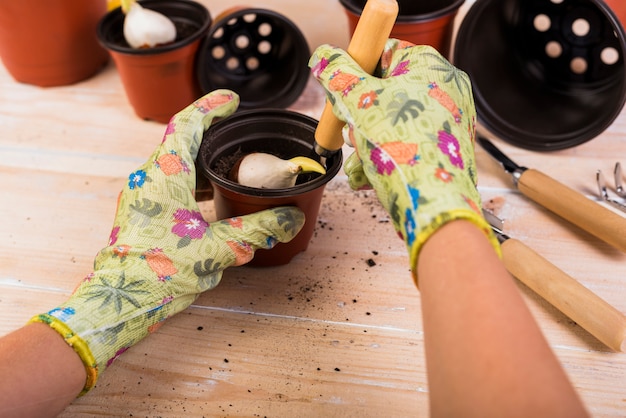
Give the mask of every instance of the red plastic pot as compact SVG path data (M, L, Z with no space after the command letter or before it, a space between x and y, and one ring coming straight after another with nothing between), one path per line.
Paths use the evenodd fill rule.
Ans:
M152 48L134 49L128 45L123 36L124 15L120 8L110 11L100 22L97 30L98 38L103 46L109 50L120 76L128 99L136 114L143 119L167 123L173 115L197 99L201 94L196 75L196 54L203 38L207 33L212 21L209 11L202 4L189 0L145 0L140 3L143 7L157 11L169 17L174 23L177 29L177 39L172 43Z
M317 121L307 116L291 111L266 109L268 110L248 110L237 113L213 125L205 132L198 156L199 175L208 179L212 187L216 214L219 219L243 215L278 206L298 206L305 214L306 220L302 229L294 239L288 243L279 243L271 250L258 250L250 264L254 266L271 266L288 264L294 256L307 249L315 228L325 186L338 172L342 163L341 151L326 160L327 173L323 175L315 174L300 176L294 187L278 189L262 189L243 186L227 178L226 175L239 156L252 152L267 152L286 159L296 156L306 156L319 161L320 157L313 151L314 135Z
M449 58L454 27L454 21L460 7L464 4L465 0L431 0L427 1L405 0L398 0L399 13L391 32L391 37L407 41L417 45L431 45L444 56ZM343 6L349 22L350 33L353 34L367 0L339 0Z
M109 55L99 44L96 35L96 27L99 21L106 12L106 2L102 0L29 0L27 1L0 1L0 56L11 77L20 82L45 87L73 84L94 75L108 62Z

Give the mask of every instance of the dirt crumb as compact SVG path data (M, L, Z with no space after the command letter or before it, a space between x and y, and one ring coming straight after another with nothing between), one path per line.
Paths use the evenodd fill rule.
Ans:
M490 199L483 202L483 207L490 212L497 216L498 216L501 210L505 203L505 198L500 196L496 196L496 197Z

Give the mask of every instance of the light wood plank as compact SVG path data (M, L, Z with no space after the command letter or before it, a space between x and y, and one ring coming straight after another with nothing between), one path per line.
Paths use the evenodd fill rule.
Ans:
M228 269L219 287L200 296L193 305L121 357L105 374L92 393L75 401L62 417L120 416L339 416L343 417L428 416L428 399L419 295L410 278L405 249L372 192L351 192L343 172L327 186L313 239L307 251L297 256L288 266L261 269L248 267ZM106 244L112 223L116 198L129 173L144 162L161 139L166 125L137 119L127 100L115 66L111 63L99 74L76 85L45 89L16 83L0 65L0 318L0 336L20 326L34 314L50 309L67 298L79 280L90 271L95 253ZM519 194L508 175L479 147L476 151L481 196L505 221L505 232L534 249L619 310L626 313L626 289L624 279L626 256ZM594 417L626 416L626 354L614 353L521 283L519 289L547 339ZM612 125L598 137L575 148L550 153L530 152L494 138L494 142L518 164L542 171L594 200L599 201L594 173L600 168L610 178L616 160L626 164L626 109ZM331 0L295 4L284 0L265 0L254 5L283 12L303 30L311 49L324 42L346 47L348 43L347 21L339 2ZM324 105L325 93L311 77L304 92L290 109L318 118ZM231 6L227 1L202 0L214 17ZM212 201L199 204L206 220L216 220Z
M327 321L314 321L284 317L223 311L209 308L192 308L171 320L149 339L137 345L115 363L94 390L94 395L77 400L62 416L83 416L105 414L121 416L142 411L153 416L179 416L184 413L194 416L382 416L410 416L417 410L419 415L428 411L424 364L416 360L423 347L422 335L412 330L392 331L363 324L348 326Z

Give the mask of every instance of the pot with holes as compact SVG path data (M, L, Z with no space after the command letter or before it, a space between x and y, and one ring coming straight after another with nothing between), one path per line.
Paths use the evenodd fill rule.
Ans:
M197 62L197 72L202 92L207 93L218 88L228 88L240 94L240 110L259 108L286 108L296 100L304 89L309 77L308 63L310 52L307 41L296 25L286 17L274 11L257 8L247 8L235 7L217 17L201 48Z
M569 148L589 141L604 131L620 113L626 99L626 73L625 69L626 35L617 15L601 0L476 0L461 24L457 35L453 60L456 66L468 73L472 80L478 118L485 128L498 137L515 145L532 150L547 151Z

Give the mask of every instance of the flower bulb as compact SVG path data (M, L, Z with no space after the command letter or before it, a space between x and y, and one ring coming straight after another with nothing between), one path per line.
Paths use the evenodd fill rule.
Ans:
M164 15L153 10L145 8L135 1L124 7L126 13L123 30L125 39L132 48L150 48L155 46L169 43L174 41L176 37L176 27L172 21Z

